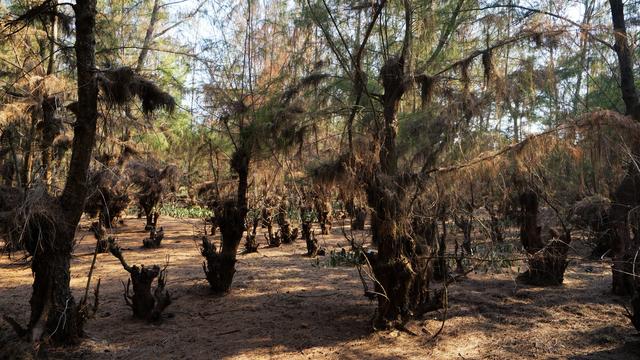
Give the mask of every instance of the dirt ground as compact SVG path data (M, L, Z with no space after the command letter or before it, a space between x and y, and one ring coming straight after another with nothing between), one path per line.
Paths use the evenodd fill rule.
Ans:
M407 325L417 336L397 331L371 332L371 321L376 305L363 296L363 289L355 267L329 267L326 257L316 261L304 256L306 249L303 241L277 248L260 248L259 253L239 256L232 292L224 297L211 296L202 269L202 260L194 237L203 229L200 221L163 218L159 221L166 231L162 247L153 251L141 248L142 240L146 235L142 220L130 218L116 232L128 264L162 265L168 260L168 286L174 300L161 324L148 324L134 319L123 298L123 283L129 276L114 257L104 253L98 256L94 279L101 278L100 307L95 319L89 321L86 327L87 337L79 347L64 349L53 349L48 352L49 358L82 359L322 359L515 359L530 358L553 359L640 359L640 340L623 313L619 298L610 295L610 269L607 263L582 261L571 264L562 287L536 288L515 283L515 271L496 273L472 273L463 281L450 286L448 308L442 333L434 341L433 336L441 326L443 311ZM32 279L30 269L4 256L0 260L0 314L12 315L23 324L27 323ZM84 290L95 241L83 225L73 261L71 285L78 299ZM321 245L331 250L346 244L339 228L334 228L331 235L319 237Z

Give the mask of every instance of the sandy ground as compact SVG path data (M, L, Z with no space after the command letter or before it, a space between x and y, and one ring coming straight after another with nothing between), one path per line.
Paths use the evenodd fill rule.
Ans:
M363 290L355 268L327 266L326 256L317 262L304 256L305 246L302 241L276 248L261 248L259 253L239 256L232 292L224 297L211 296L202 269L202 261L194 236L201 232L202 224L196 220L181 220L164 217L159 220L166 231L163 246L156 250L142 249L143 221L136 219L126 219L126 225L119 228L117 236L129 264L163 264L169 259L168 286L174 300L161 324L149 324L134 319L123 301L123 283L128 277L116 259L106 253L98 256L94 279L102 278L100 305L96 318L87 322L85 342L74 348L49 350L49 358L82 359L263 359L516 359L529 358L552 359L640 359L640 340L623 313L619 298L610 295L610 270L605 263L582 261L569 265L564 286L548 288L528 287L515 282L515 272L489 273L472 273L463 281L449 287L449 306L443 331L435 340L431 338L441 325L442 310L407 326L419 336L397 331L371 332L371 320L376 305L363 296ZM0 260L0 314L11 314L24 324L28 318L28 302L32 277L29 269L4 256ZM72 264L72 287L79 299L85 287L94 241L84 225ZM331 250L347 243L335 227L332 235L319 237L321 244Z

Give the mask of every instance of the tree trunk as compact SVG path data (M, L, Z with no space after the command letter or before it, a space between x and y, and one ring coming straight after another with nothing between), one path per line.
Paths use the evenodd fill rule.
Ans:
M307 249L307 255L311 257L315 257L318 253L319 248L317 239L316 239L314 234L312 230L312 223L309 221L303 221L301 225L302 232L302 239L305 240Z
M38 341L42 338L50 336L54 343L67 344L75 344L83 334L83 326L84 320L76 304L69 285L70 281L70 256L72 249L72 243L68 241L55 241L59 239L64 240L75 234L75 227L59 225L57 230L51 228L43 227L42 236L52 236L51 242L42 241L43 247L36 246L31 266L34 278L32 295L30 301L31 313L28 328L31 334L31 341Z
M537 194L531 190L526 190L520 195L521 215L521 219L520 236L522 244L525 249L529 254L533 254L544 247L540 234L540 230L537 223L538 211L538 207L539 207Z
M82 214L87 191L87 174L95 139L97 115L97 83L95 73L95 38L94 34L96 7L96 0L78 1L75 7L76 19L76 41L75 46L77 62L78 94L78 113L75 125L71 159L64 190L59 199L51 204L57 209L56 213L60 215L54 229L44 229L43 235L47 236L49 241L40 241L41 246L35 247L30 251L33 256L32 267L34 278L29 329L32 333L32 340L36 341L45 336L53 335L52 339L58 343L75 343L82 334L83 317L73 298L70 287L70 260L73 249L76 228ZM51 223L43 219L38 225Z
M384 127L382 131L383 138L379 155L380 161L379 169L375 170L372 178L367 180L366 189L368 202L372 210L372 235L378 246L378 254L368 256L377 280L376 291L384 295L378 295L378 306L375 321L375 328L400 327L407 319L438 308L441 304L441 295L429 289L430 282L433 276L433 262L435 255L427 240L420 236L412 236L408 231L411 221L407 206L409 202L405 192L405 188L398 177L398 156L396 148L397 114L400 102L407 86L405 56L409 51L410 35L405 33L405 46L402 56L390 58L380 71L384 89L383 104Z
M533 190L527 190L520 195L521 209L521 230L520 235L523 246L529 255L528 262L528 270L519 276L519 279L529 284L538 286L557 285L562 284L566 268L568 264L566 259L571 239L570 230L561 235L550 229L551 240L546 244L542 241L541 230L537 223L538 207L538 196Z
M157 21L160 5L160 0L154 0L152 11L150 17L149 24L146 31L145 38L143 43L142 48L137 61L136 69L136 73L138 73L143 69L144 63L150 47L152 41L155 28L155 25Z
M43 117L43 124L41 148L41 159L43 170L43 179L46 185L49 187L51 180L51 173L52 169L51 162L52 159L51 150L55 137L59 131L57 124L55 122L55 114L57 98L55 97L49 97L44 99L42 103Z
M137 265L129 266L125 260L119 246L112 237L109 241L109 250L113 256L119 260L123 267L131 275L125 288L124 298L127 305L132 309L134 317L152 322L160 320L162 312L172 303L170 293L165 289L166 283L166 267L162 269L156 265L145 267L144 265L138 266ZM157 285L152 292L151 287L157 277Z
M252 231L249 233L247 233L245 242L244 247L245 248L243 252L245 254L257 252L259 245L257 238L257 228L259 224L260 219L257 215L253 220L252 227Z
M581 97L580 91L581 91L583 79L583 72L589 74L589 63L588 54L590 41L586 33L582 33L580 40L579 62L576 86L573 98L573 113L578 114L578 108ZM581 25L587 28L589 27L594 10L595 0L585 0L583 4L585 8Z
M625 176L613 195L613 199L609 217L610 221L609 227L613 232L611 248L612 262L612 290L614 294L621 295L632 295L636 286L636 281L633 275L633 261L640 242L638 241L639 231L632 237L629 230L630 225L638 229L638 223L630 224L628 214L630 210L640 204L640 194L638 190L640 186L640 175L633 165L629 165Z
M56 70L56 50L58 38L58 18L54 12L50 16L51 26L51 30L49 46L49 56L47 68L47 74L49 75L53 74ZM55 10L58 4L58 0L52 0L52 6Z
M353 212L353 217L354 216L351 220L351 230L364 230L365 228L365 223L367 215L367 211L366 208L362 207L356 207L354 211Z
M40 115L40 111L38 111L34 108L31 112L31 122L28 133L25 139L25 144L23 148L23 156L22 167L20 175L21 183L24 189L28 189L30 184L31 179L31 175L33 163L33 157L32 153L33 145L36 135L36 126Z
M215 213L219 215L220 230L222 238L220 251L204 236L201 251L206 260L203 264L203 268L211 288L215 293L225 293L229 291L235 272L236 255L245 229L245 220L247 213L247 199L248 179L250 158L248 152L242 148L237 148L231 159L231 167L238 175L238 187L235 201L230 199L223 204L220 210Z
M632 258L637 247L635 238L632 245L632 239L629 233L628 214L630 209L640 204L640 194L638 190L640 185L640 177L634 165L629 165L625 177L612 196L612 205L610 217L611 228L615 229L611 248L613 261L612 273L613 293L620 295L629 295L633 293L635 285L633 276L628 274L633 267L627 260ZM624 4L622 0L609 0L610 4L615 41L614 49L617 56L620 75L620 87L627 114L632 116L634 120L640 121L640 103L634 81L633 62L633 56L628 43L624 11ZM632 153L635 158L640 154L640 145L636 141L632 146Z
M611 11L615 42L614 47L618 60L620 76L620 84L623 100L625 104L627 114L632 116L635 120L640 121L640 102L634 80L633 57L628 41L628 35L626 29L624 10L624 5L622 0L610 0Z

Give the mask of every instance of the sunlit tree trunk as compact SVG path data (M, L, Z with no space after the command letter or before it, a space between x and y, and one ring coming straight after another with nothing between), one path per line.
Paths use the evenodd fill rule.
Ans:
M150 17L149 24L146 31L145 36L143 43L137 62L136 68L136 72L140 72L143 68L145 60L152 42L156 23L157 23L158 15L160 7L160 0L154 0L152 11Z

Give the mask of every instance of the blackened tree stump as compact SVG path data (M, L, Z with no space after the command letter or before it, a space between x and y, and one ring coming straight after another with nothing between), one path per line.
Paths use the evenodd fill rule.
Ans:
M312 225L310 221L304 221L301 226L302 230L302 239L305 240L307 248L307 256L314 257L318 255L319 249L318 242L311 228Z
M244 250L243 253L245 254L257 252L259 245L257 238L257 228L260 221L260 217L255 217L253 221L252 228L251 232L247 234L244 246Z
M351 230L364 230L365 228L365 222L367 215L367 210L363 207L357 207L354 211L354 216L351 222Z
M125 291L123 295L126 303L133 311L134 317L152 322L160 320L162 312L171 304L171 297L169 292L165 289L166 285L166 267L162 269L156 265L150 267L140 266L129 266L124 259L120 248L115 241L110 241L110 251L112 255L119 259L124 269L131 275L125 287ZM153 291L151 289L153 282L157 277L157 285Z
M213 292L221 294L228 292L232 283L235 270L236 256L245 227L245 219L247 212L245 199L240 202L245 205L239 206L234 200L229 200L224 203L219 210L220 230L222 237L220 250L218 250L213 242L209 241L206 236L202 238L201 253L205 260L203 263L203 269L207 279Z
M155 227L150 230L149 238L143 240L143 247L146 248L159 248L164 237L164 231L162 227L158 230L156 231Z
M528 270L519 276L519 279L528 284L532 285L541 286L560 285L563 281L565 271L568 264L567 255L571 238L570 231L566 231L560 236L555 230L550 229L551 240L546 244L543 241L541 235L541 227L537 225L538 209L538 196L536 192L532 190L526 190L520 195L521 213L521 228L520 235L523 246L529 255L528 262Z

